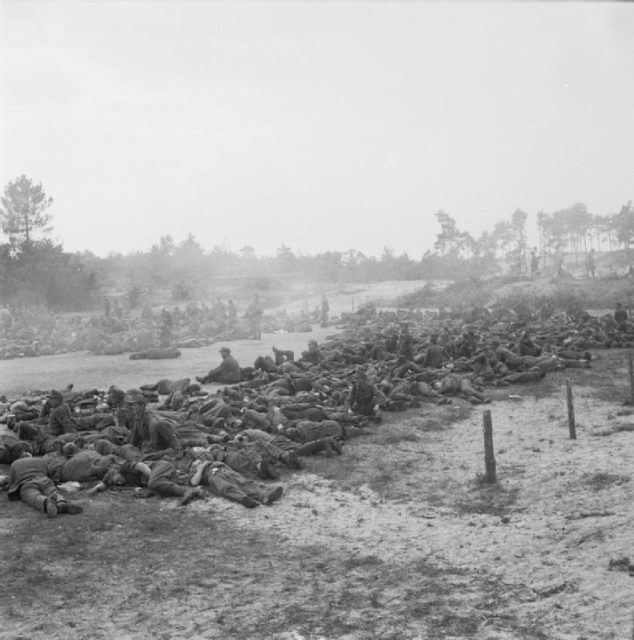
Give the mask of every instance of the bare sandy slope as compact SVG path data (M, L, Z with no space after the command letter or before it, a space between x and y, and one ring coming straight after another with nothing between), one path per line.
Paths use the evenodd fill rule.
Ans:
M398 297L408 294L423 288L428 281L424 280L413 280L411 281L388 281L376 283L346 283L338 285L334 284L328 284L320 287L310 286L303 297L298 298L284 306L291 312L299 312L306 306L311 310L320 305L322 293L327 296L331 315L340 315L341 313L354 311L364 304L376 301L382 302L389 301L396 301ZM434 287L439 288L444 287L449 282L441 281L434 281Z

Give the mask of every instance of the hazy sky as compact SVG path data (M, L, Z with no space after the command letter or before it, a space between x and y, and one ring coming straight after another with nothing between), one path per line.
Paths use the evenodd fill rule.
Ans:
M520 207L532 216L584 202L594 214L614 213L634 194L634 6L608 3L224 2L0 1L0 180L2 185L24 173L53 195L54 236L70 251L88 249L102 256L111 251L147 250L167 233L180 243L191 231L206 249L225 242L234 251L251 244L258 254L272 254L283 243L302 253L355 249L378 256L385 245L416 258L433 245L438 228L434 215L441 208L453 215L459 227L477 235Z

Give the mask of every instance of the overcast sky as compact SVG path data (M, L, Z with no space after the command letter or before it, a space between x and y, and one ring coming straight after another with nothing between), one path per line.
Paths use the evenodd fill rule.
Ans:
M147 250L167 233L180 243L191 231L206 249L225 242L233 251L250 244L260 256L272 254L283 243L300 253L355 249L376 256L387 246L416 258L432 246L438 229L434 214L442 208L455 218L459 227L476 235L521 208L532 217L583 201L594 214L615 213L634 193L634 6L608 3L222 2L22 2L1 0L0 177L2 185L25 173L53 196L54 236L69 251L88 249L102 256L114 251Z

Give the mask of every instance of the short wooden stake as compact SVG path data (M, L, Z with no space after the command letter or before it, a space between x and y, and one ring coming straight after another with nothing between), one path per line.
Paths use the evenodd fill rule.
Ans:
M630 405L634 406L634 370L633 355L631 350L628 353L629 376L630 384Z
M569 377L566 381L567 402L568 412L568 423L569 429L570 439L576 439L576 428L574 408L573 400L572 387L572 382Z
M491 411L486 409L483 413L484 448L485 468L486 472L485 474L486 482L492 484L496 483L496 464L494 452L492 425Z

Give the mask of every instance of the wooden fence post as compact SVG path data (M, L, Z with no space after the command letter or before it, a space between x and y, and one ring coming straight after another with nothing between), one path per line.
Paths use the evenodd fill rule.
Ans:
M485 468L486 472L485 474L486 482L492 484L496 483L496 463L494 454L493 437L491 411L486 409L483 413L484 448Z
M573 400L572 387L572 382L569 377L566 381L567 407L568 409L568 423L569 429L570 439L576 439L576 428L574 408Z
M630 384L630 400L629 404L634 406L634 370L633 355L631 349L628 353L629 376Z

